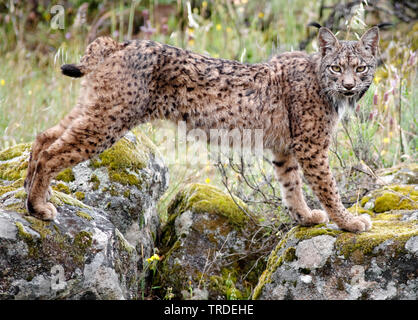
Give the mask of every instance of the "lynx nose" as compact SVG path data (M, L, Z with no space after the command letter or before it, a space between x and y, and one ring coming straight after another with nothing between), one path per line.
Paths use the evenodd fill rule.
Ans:
M343 81L343 85L345 89L350 90L354 88L355 84L352 82L344 83Z

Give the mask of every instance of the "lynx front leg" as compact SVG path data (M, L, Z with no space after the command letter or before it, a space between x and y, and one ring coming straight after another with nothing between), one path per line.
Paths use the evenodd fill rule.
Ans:
M331 219L342 229L353 232L361 232L369 230L371 227L371 221L369 215L355 216L346 210L341 201L337 188L335 180L332 175L329 165L328 156L328 148L324 148L311 146L309 152L305 152L303 148L296 146L295 148L297 156L302 167L305 176L313 190Z
M287 154L275 154L275 159L273 163L275 167L276 174L282 188L282 197L293 219L302 225L311 225L328 222L327 214L321 210L310 210L305 202L302 191L302 183L300 175L298 171L299 167L296 159L293 155Z

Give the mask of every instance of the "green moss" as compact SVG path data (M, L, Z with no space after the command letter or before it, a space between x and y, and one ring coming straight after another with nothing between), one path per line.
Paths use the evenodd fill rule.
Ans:
M78 249L84 252L87 248L91 247L93 239L92 233L85 231L80 231L74 238L73 245Z
M24 152L29 152L31 148L31 144L29 143L23 143L11 147L4 150L0 152L0 161L5 161L10 160L14 158L22 156Z
M236 288L234 281L228 278L224 279L223 277L219 276L211 276L210 279L210 285L211 289L222 294L226 297L226 300L240 300L244 299L242 292Z
M117 171L113 170L109 170L109 176L110 180L116 182L126 185L141 187L140 182L140 181L136 175L126 172L126 170Z
M93 184L92 188L94 191L98 190L98 189L100 185L100 181L98 177L96 176L98 175L92 174L91 179L90 177L90 182L94 183Z
M347 210L355 215L368 214L372 216L373 216L373 212L369 210L365 209L357 203L351 207L347 209ZM366 201L365 203L367 203Z
M89 221L93 220L94 218L87 213L82 211L78 211L77 210L76 215Z
M50 228L49 230L50 222L48 221L43 221L34 217L30 216L26 216L24 217L30 224L32 229L39 233L41 237L41 239L45 239L49 234L50 236L52 232Z
M37 240L33 238L31 234L26 231L25 228L21 222L16 222L15 224L17 228L17 231L19 238L23 240L26 244L28 248L28 253L30 257L37 257L39 252L37 244Z
M95 159L91 161L91 165L96 168L102 167L106 167L108 170L110 180L125 185L134 185L140 188L141 184L141 180L133 173L137 173L146 166L150 152L155 152L155 150L148 139L138 132L137 131L136 137L139 141L133 142L126 138L123 138L110 148L106 150Z
M22 223L20 222L16 222L15 224L18 230L18 234L20 238L26 242L34 240L33 239L31 234L27 232L26 231Z
M249 220L245 213L241 211L231 197L215 187L201 184L192 184L187 186L177 194L174 200L169 204L168 212L180 214L188 210L191 210L196 213L200 213L205 212L220 215L226 217L231 224L240 227L244 226ZM236 200L240 205L240 206L245 208L245 204L238 199Z
M370 209L377 213L385 212L391 210L409 210L418 209L418 191L416 190L414 185L391 185L373 191L368 195L362 198L359 204L363 207L367 203L374 198L374 208ZM364 212L364 211L361 207L357 206L359 214ZM370 211L365 211L370 214Z
M373 226L370 231L358 234L345 232L338 236L336 242L336 246L341 254L343 254L345 258L351 258L354 253L354 258L358 257L360 254L364 256L369 255L373 253L373 249L388 240L393 240L396 251L400 252L404 250L405 243L412 237L418 235L418 221L401 221L400 218L404 215L395 213L395 214L386 213L382 216L377 214L373 220Z
M270 254L267 264L266 268L259 278L258 284L255 287L251 298L254 300L258 299L265 285L266 284L271 282L271 277L278 267L280 267L285 261L283 249L284 249L290 238L294 237L296 232L302 227L296 226L289 231L283 238ZM286 253L289 254L289 252Z
M66 194L70 194L71 192L70 188L66 185L62 183L58 183L56 186L52 186L52 189Z
M25 190L22 188L18 190L17 190L15 194L14 195L15 198L18 199L25 199L27 198L27 194Z
M17 189L10 185L6 186L0 186L0 196L1 196L6 193L16 190Z
M4 180L8 180L11 181L25 178L27 173L28 161L24 159L20 159L20 160L13 161L13 160L5 162L0 163L0 179Z
M288 248L284 251L283 256L284 261L288 262L292 262L292 261L296 260L296 248L292 247L291 247L289 248Z
M398 194L388 191L387 192L383 192L380 196L376 198L375 202L374 211L378 213L387 211L392 210L405 210L418 209L418 205L416 201L408 197L403 196L402 194Z
M327 228L324 224L320 224L310 227L305 227L299 226L295 227L295 237L300 240L304 240L313 238L314 237L322 235L327 235L335 237L336 236L342 233L344 231Z
M72 197L71 196L61 192L53 190L51 198L51 202L57 206L61 206L65 204L81 208L88 208L88 206L87 206L80 201Z
M69 183L70 182L75 181L75 177L73 172L71 168L68 168L63 170L56 176L55 180L61 181Z
M13 191L15 191L20 188L24 186L23 185L24 180L23 179L19 179L7 185L0 185L0 196L1 196L6 193Z
M360 202L360 204L363 208L364 206L371 198L368 196L366 196L362 198Z
M81 201L85 199L85 194L83 192L77 191L78 192L74 192L76 193L74 194L77 199Z
M130 190L128 189L124 191L123 195L125 198L129 198L130 196Z
M135 252L135 247L133 246L129 243L128 242L119 231L117 228L115 231L116 236L118 239L119 244L120 248L121 249L131 255L132 254Z

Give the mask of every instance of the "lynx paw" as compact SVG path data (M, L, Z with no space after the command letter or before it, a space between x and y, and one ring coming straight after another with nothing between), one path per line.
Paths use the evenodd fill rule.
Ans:
M52 203L48 202L45 203L45 204L33 206L32 205L27 199L27 204L26 202L27 208L29 213L37 218L47 221L54 220L57 214L57 211L55 207Z
M355 233L364 232L370 230L372 226L372 223L369 215L365 214L364 214L360 216L355 216L350 219L344 226L341 226L342 229L352 232L357 232Z
M326 212L322 210L315 209L311 211L312 216L311 219L313 224L320 224L327 223L330 221Z
M308 216L304 216L299 220L301 225L304 226L312 226L318 224L326 223L329 222L328 216L326 212L322 210L319 210L315 209L310 211L310 215Z

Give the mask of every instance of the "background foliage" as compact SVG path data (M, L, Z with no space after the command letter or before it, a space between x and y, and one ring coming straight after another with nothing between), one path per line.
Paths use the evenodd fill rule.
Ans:
M75 105L80 81L63 77L59 71L60 64L78 61L88 43L99 35L109 35L121 41L127 39L152 39L212 56L238 60L247 63L260 62L279 52L301 49L311 52L316 50L316 28L308 27L308 22L317 21L339 33L339 38L355 38L369 27L386 21L395 25L381 31L381 62L372 86L356 108L340 125L331 149L332 164L342 183L352 183L359 171L373 170L399 165L404 162L416 162L417 146L417 67L418 29L416 4L412 1L370 1L238 0L183 1L179 0L147 0L91 1L73 0L59 1L37 0L1 0L0 8L0 149L19 143L33 140L36 134L55 124ZM212 163L193 165L181 160L170 165L171 185L159 206L164 218L167 205L180 187L190 182L200 182L225 187L233 194L245 200L255 212L260 212L260 222L287 222L281 217L279 192L267 157L265 163L251 169L250 174L241 167L233 167L223 163L221 171ZM170 128L170 124L161 121L141 126L159 145L164 137L159 133L162 128ZM54 29L52 25L57 17L51 10L57 3L64 8L63 28ZM168 155L169 150L162 150L163 154Z

